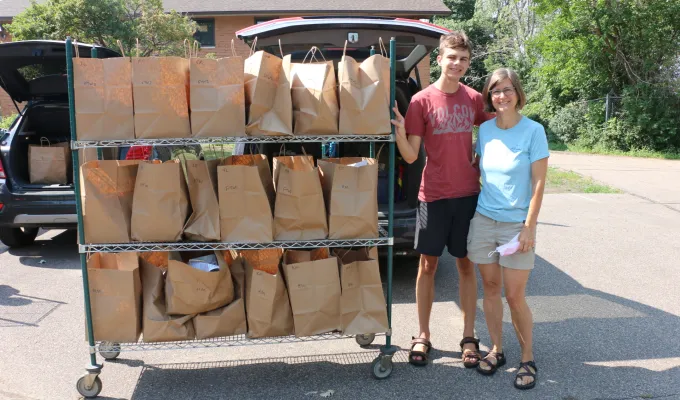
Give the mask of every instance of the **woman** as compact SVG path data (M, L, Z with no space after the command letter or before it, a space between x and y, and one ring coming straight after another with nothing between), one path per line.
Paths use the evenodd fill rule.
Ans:
M468 237L468 258L479 266L483 282L484 296L483 307L493 347L477 367L478 372L489 376L506 363L502 341L502 329L503 307L501 297L501 281L512 316L512 320L522 351L520 363L514 384L519 389L531 389L536 385L537 371L532 349L532 314L525 300L525 289L535 258L534 250L537 220L542 201L549 154L546 136L542 125L520 114L527 100L516 72L506 67L495 71L487 82L482 94L485 102L486 111L496 113L496 117L480 125L476 151L480 159L482 186L475 215L472 220ZM500 249L496 248L508 244Z

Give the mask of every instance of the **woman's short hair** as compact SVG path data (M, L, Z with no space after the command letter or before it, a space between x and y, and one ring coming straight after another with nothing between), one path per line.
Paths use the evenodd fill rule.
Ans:
M494 112L496 111L491 100L491 91L496 85L499 82L506 79L510 80L515 90L518 100L516 108L520 111L526 104L526 95L522 87L518 74L513 70L509 68L499 68L494 71L488 79L484 87L482 94L486 112Z

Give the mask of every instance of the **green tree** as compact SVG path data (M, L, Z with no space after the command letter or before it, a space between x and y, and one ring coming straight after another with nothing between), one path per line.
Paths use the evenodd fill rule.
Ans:
M532 44L540 59L535 72L539 78L550 86L560 89L558 95L562 103L579 98L590 98L602 96L611 91L621 94L625 87L641 84L668 84L669 70L676 68L680 51L680 1L631 0L535 0L538 5L537 11L550 20Z
M69 35L80 42L95 43L118 51L117 40L121 41L126 54L136 49L138 39L140 56L159 55L184 55L184 40L192 40L197 25L191 19L174 11L167 12L163 9L162 0L48 0L42 3L32 0L30 7L15 17L8 28L15 40L45 39L52 40L63 40Z

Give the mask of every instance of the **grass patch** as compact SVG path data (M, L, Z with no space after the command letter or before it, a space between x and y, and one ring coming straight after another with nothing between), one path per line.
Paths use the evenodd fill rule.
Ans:
M592 179L571 171L566 171L553 167L549 167L546 179L546 193L621 193L620 190L596 182Z
M558 142L549 142L549 149L553 151L567 151L576 153L593 154L608 155L623 156L645 158L650 158L676 160L680 160L680 153L672 152L659 152L643 149L627 151L605 149L600 147L591 148L576 144L569 144Z
M229 157L232 153L234 149L234 144L214 145L210 144L208 145L201 145L200 153L202 153L205 160L219 159ZM177 147L171 149L171 158L191 160L195 160L199 158L198 149L194 147L187 148L183 147Z

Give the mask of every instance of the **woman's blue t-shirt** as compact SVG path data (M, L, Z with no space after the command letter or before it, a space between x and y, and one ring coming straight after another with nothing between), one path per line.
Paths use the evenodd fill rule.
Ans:
M482 187L478 202L477 211L481 214L500 222L523 222L527 218L532 192L531 163L549 156L548 143L543 125L523 116L517 125L509 129L501 129L497 127L495 118L485 122L480 126L476 148L476 153L481 156L481 168Z

